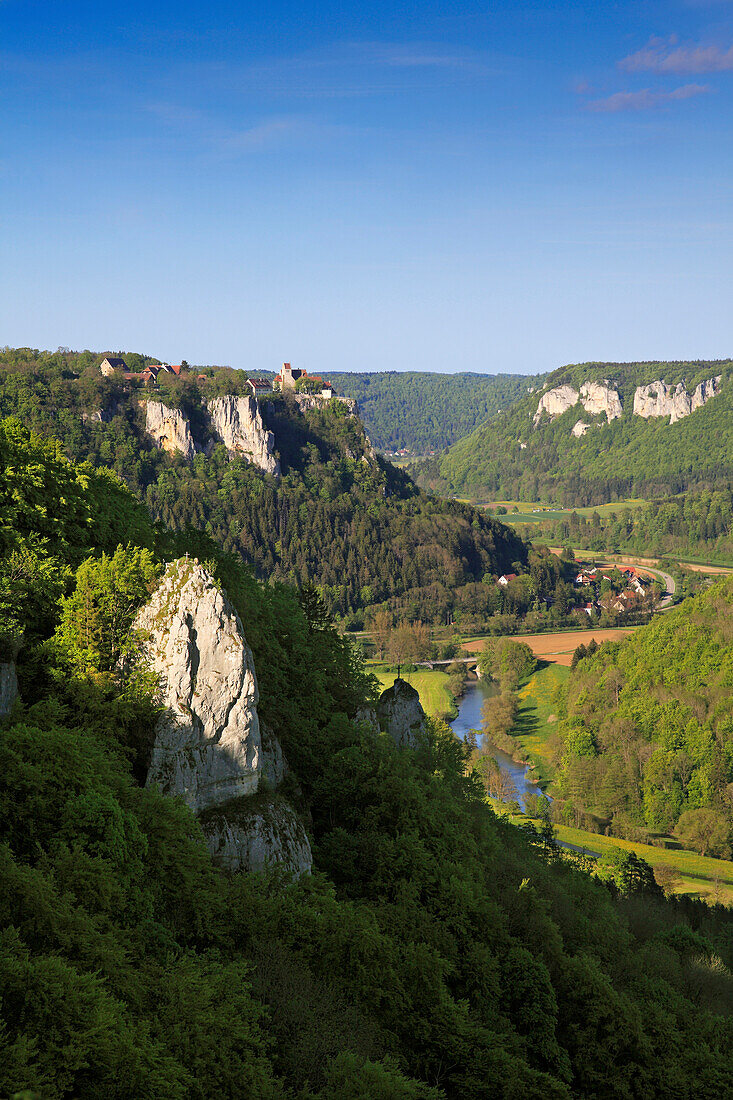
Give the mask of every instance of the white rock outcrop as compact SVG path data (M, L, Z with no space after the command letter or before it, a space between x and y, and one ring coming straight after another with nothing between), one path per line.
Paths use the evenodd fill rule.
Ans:
M390 735L399 747L417 748L425 732L425 714L421 705L418 692L403 679L397 677L392 687L385 690L378 701L376 711L380 728Z
M593 415L601 415L605 413L609 423L613 420L622 417L622 406L618 391L607 379L600 382L587 382L582 385L580 391L580 401L585 411Z
M358 405L355 399L349 398L342 395L334 395L330 398L325 398L318 394L296 393L294 396L296 402L302 411L324 407L330 401L336 401L346 406L350 415L354 416L358 415Z
M697 386L691 398L691 412L702 406L709 400L720 392L722 380L722 376L720 375L704 381Z
M247 645L238 613L208 571L193 559L183 558L169 564L157 589L135 620L142 660L159 678L161 704L165 708L157 720L147 783L172 796L180 796L200 818L214 861L227 870L258 870L267 862L280 861L299 874L310 869L312 859L307 835L294 810L275 792L288 770L278 739L268 728L261 730L257 711L258 689L252 654Z
M543 412L547 412L550 419L556 418L578 403L579 397L579 392L569 385L563 385L550 390L540 398L533 422L535 426L539 423Z
M257 790L262 767L260 727L257 713L258 691L251 651L246 644L239 618L226 596L219 590L210 574L193 559L181 559L168 565L160 585L135 620L134 628L142 633L141 648L150 668L160 677L160 699L165 710L158 720L148 779L166 793L181 796L195 813Z
M223 443L230 452L243 456L264 471L276 477L280 476L280 464L275 452L274 434L265 428L258 403L254 396L225 396L210 400L207 404L212 430L216 438Z
M15 663L12 661L0 661L0 717L9 714L19 694Z
M250 871L260 871L273 864L284 866L292 875L298 876L312 869L312 854L309 841L302 823L291 806L283 800L276 797L248 808L245 804L232 813L225 811L204 816L202 823L213 862L223 870L236 871L244 867Z
M588 431L592 424L581 420L578 420L571 430L571 434L576 437L581 437Z
M543 412L547 413L550 419L554 419L579 403L590 415L601 415L605 413L608 423L622 416L622 406L618 392L612 383L605 380L583 383L578 391L568 383L550 390L540 398L533 422L536 427L542 417Z
M188 461L193 458L196 450L188 420L180 410L170 409L160 401L146 401L146 433L151 436L156 446L170 454L181 453Z
M633 413L645 419L656 417L670 416L670 424L675 423L706 403L709 399L719 393L722 377L716 376L699 384L692 395L688 393L684 383L680 382L676 386L668 385L662 380L656 380L644 386L637 387L634 396Z

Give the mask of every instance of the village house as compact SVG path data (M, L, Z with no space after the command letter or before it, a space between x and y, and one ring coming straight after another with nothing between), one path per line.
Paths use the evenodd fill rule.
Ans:
M502 587L506 587L512 580L516 579L517 574L513 573L509 573L511 574L502 575L499 577L496 583Z
M262 378L248 378L247 382L252 394L256 397L267 392L272 392L272 385L269 380Z
M109 377L117 371L122 372L127 372L127 365L124 358L119 357L107 356L102 361L100 365L100 372L105 377Z
M119 357L105 357L100 366L100 371L104 377L109 377L120 372L124 381L140 381L146 385L155 384L160 373L165 373L180 376L188 370L184 364L173 365L165 364L151 364L139 372L130 372L124 359Z

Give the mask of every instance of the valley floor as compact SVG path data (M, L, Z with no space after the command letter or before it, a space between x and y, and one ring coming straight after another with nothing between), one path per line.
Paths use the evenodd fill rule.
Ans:
M676 876L672 889L675 894L689 894L707 901L729 905L733 904L733 861L704 857L688 850L663 848L607 836L563 825L554 825L554 831L559 844L590 856L597 856L612 848L619 848L633 852L655 868L662 867L670 869ZM496 812L508 817L516 825L526 824L531 820L522 814L509 814L504 805L496 800L490 800Z

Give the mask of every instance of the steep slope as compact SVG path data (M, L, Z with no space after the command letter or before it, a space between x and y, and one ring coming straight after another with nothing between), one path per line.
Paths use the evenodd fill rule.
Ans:
M350 1097L396 1100L516 1100L523 1098L723 1097L733 1092L730 913L687 900L666 902L647 875L641 892L625 898L593 881L576 861L494 817L475 778L464 773L465 753L446 728L427 720L414 750L368 728L356 717L377 700L356 655L332 626L318 601L285 585L261 585L203 535L180 537L140 527L155 549L131 545L103 554L100 545L126 492L96 497L87 474L17 427L1 473L13 470L17 527L4 511L0 588L20 614L28 618L27 584L48 581L49 547L35 543L34 578L11 555L32 549L24 523L34 511L56 525L54 568L64 599L50 598L46 625L30 618L18 664L21 703L8 720L0 720L0 816L0 994L2 1005L0 1096L32 1093L46 1100L185 1100L209 1096L230 1100L339 1100ZM119 660L141 652L133 624L139 607L153 608L151 635L176 616L181 596L187 621L172 640L200 655L211 611L242 657L245 636L257 670L261 732L271 727L297 777L286 793L300 805L313 845L315 873L294 883L282 871L223 873L213 865L204 835L208 820L146 780L145 760L162 714L155 704L156 674L143 658L133 671ZM74 524L56 493L59 463L78 490L77 503L97 512L88 542L73 541ZM402 742L422 720L404 696L392 734ZM254 700L244 672L245 660L234 667L234 696ZM180 701L199 707L188 681ZM194 585L187 593L186 552ZM193 620L197 595L205 618Z
M562 368L547 377L541 391L527 396L459 442L443 457L417 471L419 483L446 493L509 499L541 500L568 505L589 505L630 496L669 495L697 485L709 485L733 478L733 363L715 362L622 364L596 363Z
M263 578L317 585L330 610L351 616L382 602L401 612L407 599L417 618L449 613L458 599L471 601L471 589L486 577L513 570L527 560L527 548L513 531L469 508L428 497L405 476L375 454L361 422L341 401L301 403L289 394L258 402L245 393L246 379L236 371L224 371L202 380L170 376L153 388L100 376L97 362L88 363L77 377L74 354L36 358L31 352L21 364L13 360L0 373L0 412L15 413L36 430L60 436L69 455L111 468L145 500L153 516L173 529L204 528L226 549L241 556Z
M525 395L530 387L541 385L541 377L504 374L491 375L466 373L446 374L407 371L363 373L336 372L328 375L340 392L357 400L362 418L373 442L382 451L396 452L404 449L411 454L426 454L433 451L442 451L473 431L476 426Z
M677 830L682 839L701 852L730 857L733 834L733 578L729 578L644 627L622 642L604 645L595 655L580 661L565 689L565 716L558 729L562 741L559 784L568 814L593 819L623 836Z

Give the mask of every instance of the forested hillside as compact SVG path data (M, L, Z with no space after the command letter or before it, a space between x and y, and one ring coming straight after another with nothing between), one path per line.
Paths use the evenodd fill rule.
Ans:
M266 425L274 434L284 476L278 481L219 445L189 461L158 449L145 432L144 400L152 397L184 413L201 447L208 444L203 402L221 394L246 392L246 379L239 371L209 370L201 381L192 373L186 379L170 376L154 389L99 374L100 354L40 353L23 349L0 356L0 414L19 416L28 427L60 438L68 456L112 469L145 500L154 518L179 531L192 526L210 533L225 550L237 553L264 579L285 579L317 586L331 611L352 617L370 606L385 604L396 614L427 620L460 606L470 616L473 604L485 596L484 578L524 567L528 548L512 530L470 508L427 496L405 475L373 453L360 421L336 400L302 412L291 396L275 396L261 405Z
M529 387L541 384L541 376L527 376L506 374L488 375L466 373L446 374L406 371L363 373L336 372L328 375L340 392L357 400L361 415L371 439L379 450L393 452L405 450L414 455L424 455L434 451L442 451L473 431L475 427L526 394Z
M579 661L567 685L560 728L559 786L563 796L563 812L568 822L606 828L618 835L641 839L650 833L675 833L681 841L703 854L730 857L733 830L733 578L729 578L644 627L622 642L605 644L593 655Z
M544 521L536 525L524 525L521 532L526 536L593 550L612 550L616 548L657 556L686 556L717 560L733 561L733 491L728 487L717 490L705 490L683 493L676 497L649 501L644 507L620 507L609 515L596 513L589 516L577 513Z
M483 499L541 500L564 506L586 506L629 497L669 496L694 487L713 487L731 482L733 472L733 364L726 362L612 364L596 363L561 368L548 376L539 392L531 393L454 445L446 455L420 465L413 471L419 483L437 491ZM633 413L635 389L661 379L671 387L683 382L690 395L699 384L720 376L720 392L689 415L671 424L669 416L642 417ZM542 395L561 387L581 388L584 383L606 381L617 394L624 411L609 423L605 413L594 414L575 404L550 419L545 413L535 423Z
M550 845L497 819L484 801L480 781L465 773L466 753L444 725L431 723L422 748L401 750L354 717L373 698L373 688L350 645L335 632L314 593L256 581L246 567L204 534L182 535L155 528L131 490L105 471L67 462L56 444L35 438L16 419L0 423L0 672L17 666L21 697L0 724L2 843L0 847L0 1093L52 1100L241 1100L459 1100L547 1098L722 1097L733 1092L730 913L720 907L663 898L647 879L627 895L598 883ZM292 883L281 872L224 874L212 866L199 823L185 804L145 785L157 699L130 624L157 584L165 562L186 553L206 560L238 611L258 672L261 718L276 730L292 770L291 787L314 847L314 873Z

